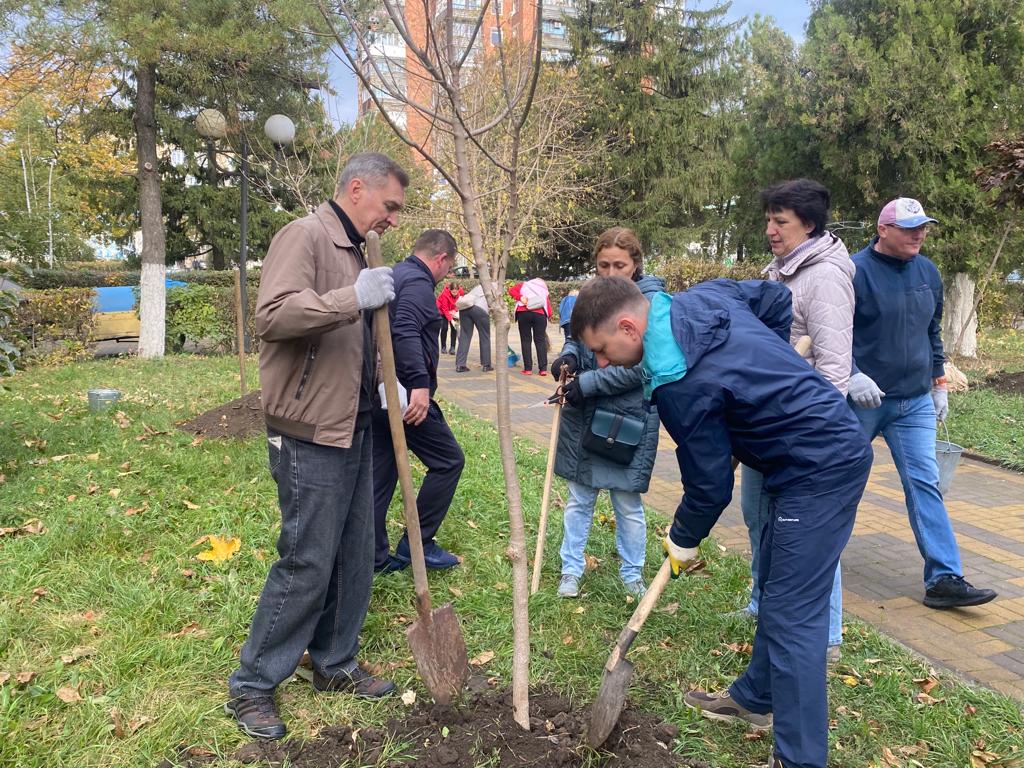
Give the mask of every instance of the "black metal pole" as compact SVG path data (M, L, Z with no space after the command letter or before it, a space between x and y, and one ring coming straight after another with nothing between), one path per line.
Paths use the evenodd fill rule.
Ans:
M248 332L247 315L248 306L246 265L247 255L248 211L248 174L249 170L248 159L248 144L246 135L243 130L241 139L240 224L239 272L240 284L240 312L243 319L244 339L244 347L246 354L252 350Z

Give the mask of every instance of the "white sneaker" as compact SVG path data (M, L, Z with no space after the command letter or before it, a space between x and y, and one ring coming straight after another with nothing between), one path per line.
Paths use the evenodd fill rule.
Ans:
M637 599L641 598L647 593L647 588L642 579L637 579L632 581L624 583L624 588L627 593Z
M576 598L579 594L579 581L578 577L567 574L562 574L558 590L558 596L564 598Z

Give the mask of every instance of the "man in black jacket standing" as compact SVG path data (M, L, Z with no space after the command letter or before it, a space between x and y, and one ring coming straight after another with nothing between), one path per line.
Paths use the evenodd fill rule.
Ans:
M448 231L432 229L423 232L415 243L412 255L393 268L395 297L388 307L399 384L408 391L408 405L403 414L407 446L428 469L417 497L417 502L426 567L436 569L451 568L459 564L459 559L438 545L434 538L449 509L464 465L464 455L433 396L437 387L436 373L439 360L439 330L443 319L437 308L434 291L436 286L452 268L457 251L456 241ZM373 475L376 540L375 571L386 572L407 567L411 561L406 531L391 556L386 528L386 516L396 487L398 475L387 414L378 400L373 410Z

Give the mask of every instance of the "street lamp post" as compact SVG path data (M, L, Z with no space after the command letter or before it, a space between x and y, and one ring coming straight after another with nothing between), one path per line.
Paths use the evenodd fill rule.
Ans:
M248 308L246 267L247 257L249 174L249 147L247 135L243 129L240 133L239 171L240 187L239 250L238 263L240 287L240 310L243 320L243 327ZM211 167L210 178L215 184L216 176L216 163L213 141L227 137L226 119L217 109L203 109L196 118L196 127L199 133L209 141L208 158ZM287 115L275 114L269 117L264 124L264 133L279 152L282 147L292 144L295 134L295 127L293 122ZM246 330L244 337L244 347L246 352L250 352L250 340Z

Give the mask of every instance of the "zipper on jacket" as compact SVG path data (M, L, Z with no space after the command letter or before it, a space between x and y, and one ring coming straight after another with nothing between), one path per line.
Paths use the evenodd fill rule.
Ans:
M297 390L294 397L297 400L301 399L305 387L312 370L318 349L318 344L311 344L307 352L306 360Z

